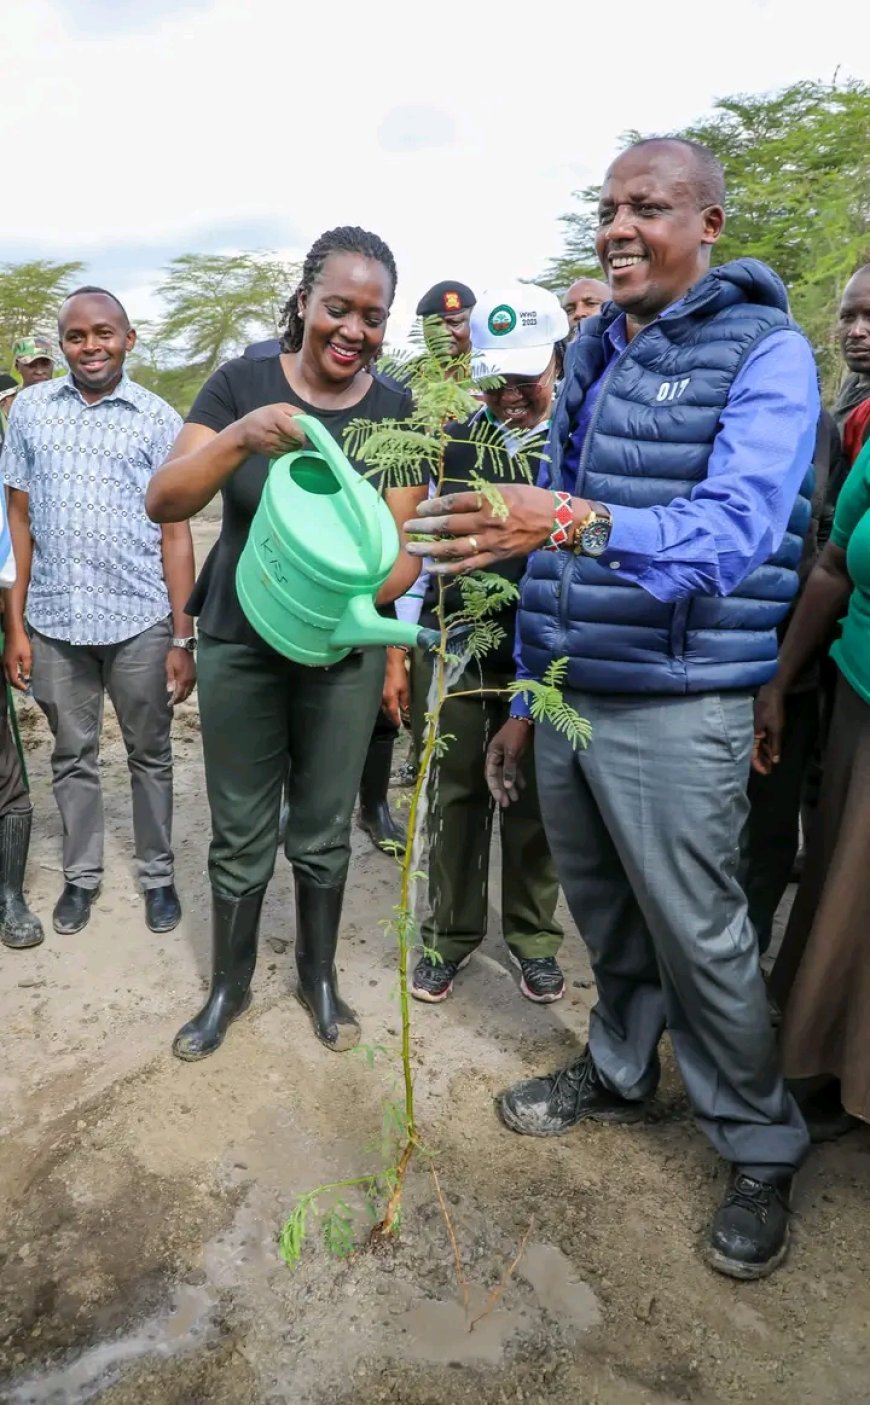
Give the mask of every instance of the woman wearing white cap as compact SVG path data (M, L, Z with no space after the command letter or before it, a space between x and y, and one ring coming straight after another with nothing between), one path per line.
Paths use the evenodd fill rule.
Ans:
M440 1002L450 994L455 976L485 936L487 927L489 854L495 808L485 780L484 763L487 745L509 716L509 696L488 694L447 700L441 715L441 732L451 737L443 756L434 760L430 786L430 915L422 926L425 945L436 950L442 960L420 959L413 974L412 993L419 1001ZM546 436L555 384L561 373L562 348L569 329L566 315L553 293L527 284L484 292L471 315L472 373L476 379L499 378L499 389L484 393L484 405L463 425L453 425L445 460L445 491L461 490L476 471L498 483L518 477L520 449L534 476ZM539 811L533 764L526 764L526 785L518 804L500 812L502 861L502 930L513 959L520 969L522 994L537 1003L549 1003L562 997L565 981L555 958L563 937L555 916L558 886ZM504 632L502 643L479 663L473 663L454 686L454 691L506 689L516 675L512 656L516 605L511 603L495 618ZM422 734L432 664L418 654L412 664L412 721L417 738ZM481 465L472 434L483 417L502 433L503 454L499 463L489 454ZM498 564L497 573L518 584L525 568L522 559ZM431 625L438 602L437 584L432 581L420 620ZM461 606L456 585L444 591L444 609L448 614Z

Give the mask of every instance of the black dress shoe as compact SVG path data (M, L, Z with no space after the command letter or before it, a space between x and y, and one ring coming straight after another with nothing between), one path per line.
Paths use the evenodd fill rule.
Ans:
M92 905L100 894L100 885L92 889L84 888L74 883L66 882L62 893L53 911L53 925L56 932L62 934L73 934L82 930L90 920Z
M750 1280L765 1277L774 1271L786 1256L789 1238L791 1176L774 1183L759 1181L735 1169L729 1189L713 1220L707 1252L708 1261L718 1272L737 1279Z
M145 916L146 924L151 931L157 933L169 932L175 928L180 921L182 913L180 902L173 883L145 891Z

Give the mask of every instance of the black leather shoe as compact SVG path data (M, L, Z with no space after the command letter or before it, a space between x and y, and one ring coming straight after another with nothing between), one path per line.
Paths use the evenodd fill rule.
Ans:
M156 888L145 890L145 923L152 932L163 933L173 930L180 922L182 913L181 905L173 883Z
M791 1177L772 1183L759 1181L735 1169L729 1189L713 1219L707 1253L708 1261L718 1272L737 1279L750 1280L765 1277L775 1270L787 1255L789 1236Z
M98 899L101 890L99 885L93 889L87 889L73 883L66 882L62 893L53 911L53 929L60 934L73 934L83 930L90 920L92 904Z
M500 1096L498 1104L502 1119L510 1129L525 1135L542 1136L562 1135L583 1119L607 1122L629 1123L642 1120L646 1108L642 1102L627 1100L607 1088L601 1081L587 1046L581 1055L555 1074L523 1081L515 1085Z

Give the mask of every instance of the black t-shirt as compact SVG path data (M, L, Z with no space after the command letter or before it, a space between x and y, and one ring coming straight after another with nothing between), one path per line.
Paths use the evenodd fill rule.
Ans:
M287 381L278 354L261 359L238 357L219 368L201 389L186 420L219 432L253 410L277 403L293 404L320 420L342 447L343 432L353 419L362 418L375 421L407 418L413 404L410 392L375 379L365 396L355 405L332 411L310 405L298 396ZM236 569L267 479L268 461L263 455L253 455L242 463L222 488L223 510L220 536L204 564L187 608L189 613L198 617L201 631L220 640L244 644L262 651L273 653L248 622L238 601L235 584ZM349 454L350 463L361 473L369 470ZM367 480L377 487L376 477Z

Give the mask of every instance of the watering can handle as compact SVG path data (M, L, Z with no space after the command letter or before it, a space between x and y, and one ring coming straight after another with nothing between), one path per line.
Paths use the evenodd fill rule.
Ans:
M376 515L367 513L358 491L360 476L353 468L334 438L321 422L312 416L302 414L295 417L298 424L304 431L307 439L326 461L346 492L344 500L348 503L361 531L361 541L369 540L373 532L377 532L376 549L372 553L376 560L380 558L382 535Z

